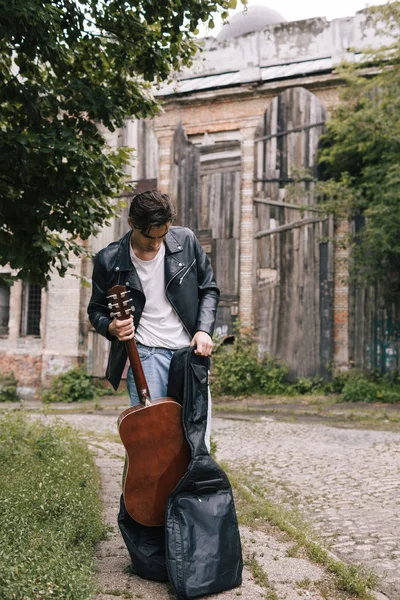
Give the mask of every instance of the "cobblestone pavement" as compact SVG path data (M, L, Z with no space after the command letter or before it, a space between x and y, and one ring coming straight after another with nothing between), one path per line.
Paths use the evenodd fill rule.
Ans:
M304 516L330 545L331 550L346 561L362 562L371 568L382 580L378 587L393 600L400 599L400 433L335 428L317 424L293 424L278 422L269 418L262 418L259 422L217 419L213 420L213 437L217 444L217 458L238 466L252 467L254 473L261 476L276 498L296 501Z
M129 556L118 529L117 519L124 454L121 444L113 442L109 434L116 434L116 416L104 416L81 414L64 414L59 417L31 415L47 422L60 418L85 432L85 437L96 456L96 461L100 472L105 510L105 519L109 527L109 536L100 546L97 556L98 584L99 590L95 600L114 600L118 597L139 598L146 600L170 600L174 598L167 585L144 580L128 572ZM326 597L319 590L319 584L331 580L323 568L302 557L292 557L290 551L292 545L278 529L271 533L240 527L245 562L254 557L268 577L268 589L258 584L248 565L243 569L243 586L217 595L207 596L207 600L234 600L239 596L244 600L258 600L268 597L284 600L322 600ZM224 434L219 419L217 425L218 434Z

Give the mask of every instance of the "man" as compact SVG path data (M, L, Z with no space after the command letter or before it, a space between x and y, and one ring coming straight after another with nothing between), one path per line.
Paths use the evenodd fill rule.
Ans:
M119 241L111 244L99 252L95 261L92 280L92 295L88 308L89 318L94 328L112 342L106 376L117 390L127 359L125 346L122 342L135 338L152 399L167 396L169 366L174 351L187 345L196 346L196 353L203 356L211 356L213 344L212 340L219 294L209 260L192 231L186 228L171 226L176 214L174 205L169 196L158 191L151 191L135 195L131 202L128 221L132 230ZM134 316L124 321L111 318L106 297L109 289L117 284L126 285L132 296L135 309ZM128 370L127 385L132 405L139 403L131 369Z

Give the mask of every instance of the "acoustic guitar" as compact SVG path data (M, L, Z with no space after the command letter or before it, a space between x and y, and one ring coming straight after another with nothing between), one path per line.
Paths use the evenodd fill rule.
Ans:
M123 478L123 495L127 512L136 521L146 526L164 526L167 500L179 481L186 472L191 456L190 449L183 430L181 405L172 398L168 397L151 400L149 391L135 341L133 339L124 342L132 370L138 394L141 404L125 409L118 418L118 428L121 439L126 451L127 460ZM111 316L121 320L127 320L135 310L125 286L117 285L108 291L109 307L112 311Z

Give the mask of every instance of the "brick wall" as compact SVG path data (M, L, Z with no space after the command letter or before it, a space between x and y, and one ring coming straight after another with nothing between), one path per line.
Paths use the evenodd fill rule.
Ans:
M35 388L40 386L41 380L42 358L40 355L23 354L18 354L0 353L0 372L5 373L13 373L17 379L19 386L26 388Z

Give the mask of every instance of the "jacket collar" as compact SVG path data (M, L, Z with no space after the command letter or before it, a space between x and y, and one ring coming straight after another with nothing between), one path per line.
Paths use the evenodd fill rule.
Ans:
M122 237L119 243L118 251L115 260L114 271L130 271L132 264L130 257L130 244L131 230Z
M130 271L133 265L132 264L130 256L130 245L131 231L128 231L121 239L119 245L114 267L114 271ZM170 229L165 238L166 254L174 254L182 251L182 246L174 234Z
M171 254L182 251L183 248L178 240L175 236L173 230L169 229L168 233L165 238L165 242L166 248L167 253Z

